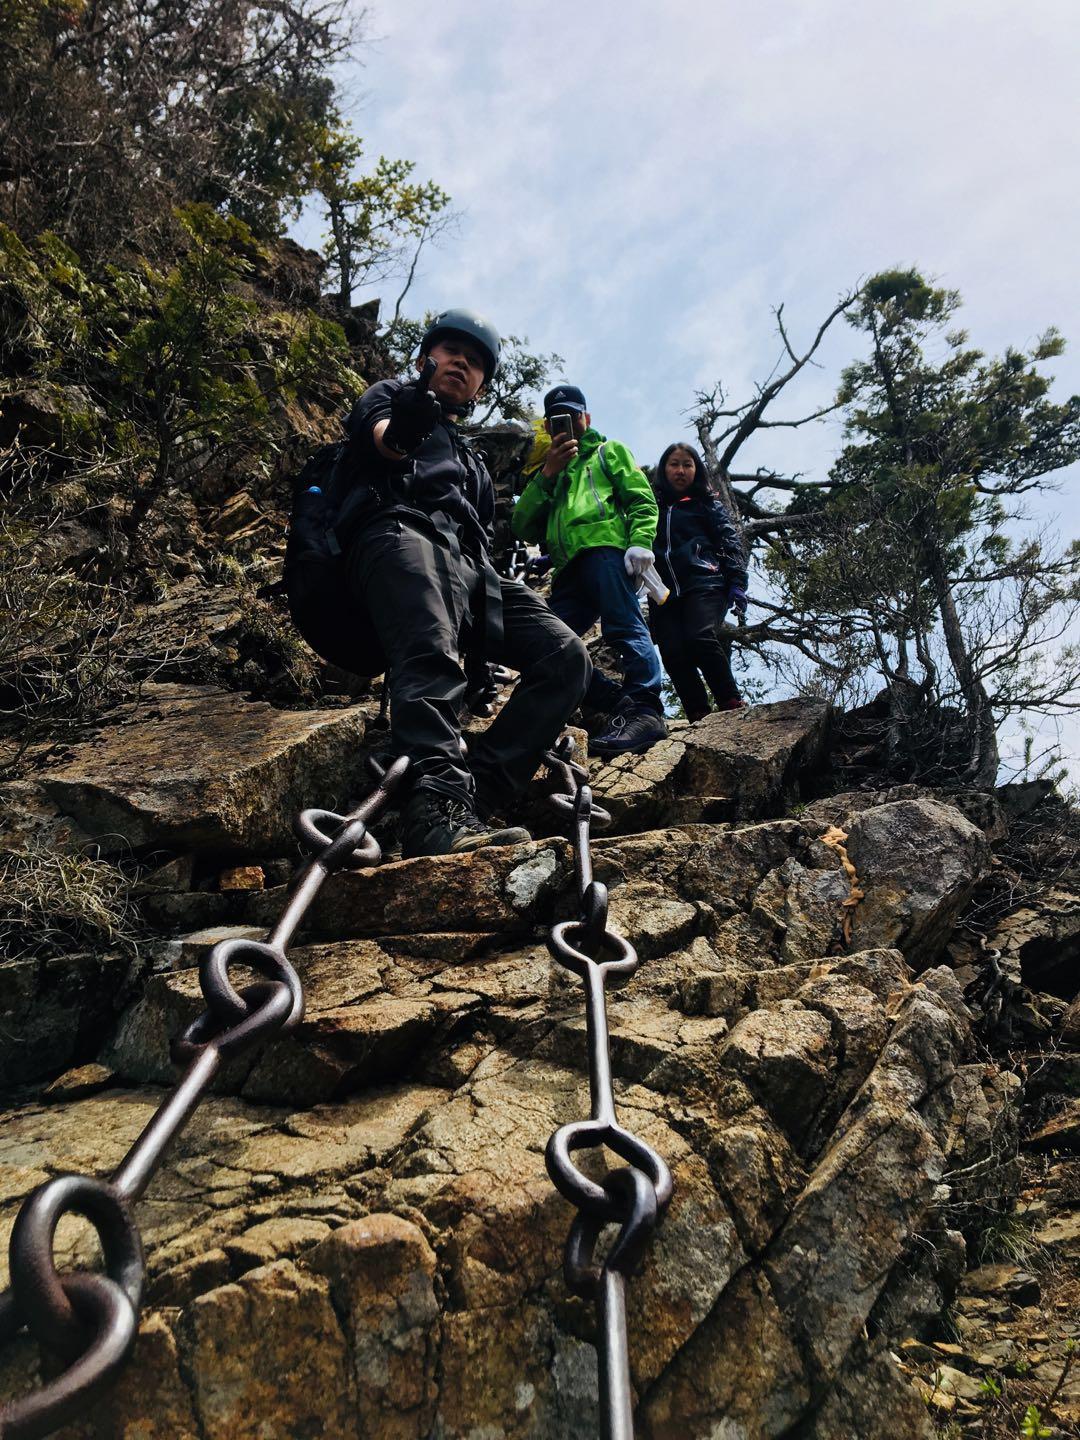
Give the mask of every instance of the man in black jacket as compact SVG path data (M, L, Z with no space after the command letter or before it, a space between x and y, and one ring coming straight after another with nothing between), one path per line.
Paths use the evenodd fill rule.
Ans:
M367 389L346 423L350 438L343 478L348 488L334 529L345 553L350 591L359 608L369 615L387 660L393 746L412 760L413 787L404 812L403 855L454 853L529 839L524 828L495 826L490 817L514 801L583 695L591 671L583 644L529 588L498 576L487 559L495 495L489 472L456 426L496 369L500 341L492 326L471 311L451 310L439 315L421 340L416 382L383 381ZM507 704L486 733L473 742L468 762L462 755L459 716L466 690L465 654L505 663L522 676Z

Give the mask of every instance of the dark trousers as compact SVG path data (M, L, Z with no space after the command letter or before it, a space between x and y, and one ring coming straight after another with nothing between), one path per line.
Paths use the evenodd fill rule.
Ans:
M640 705L660 713L662 708L660 665L634 589L625 570L623 550L606 546L581 551L558 575L552 585L550 604L552 611L578 635L584 634L599 618L603 638L619 655L623 668L623 683L620 691L608 677L595 673L586 698L597 709L612 709L614 704Z
M708 713L711 708L702 675L718 706L739 697L739 692L731 670L728 641L723 637L720 628L727 608L726 591L718 586L670 595L663 607L650 603L650 622L665 668L689 718L694 719Z
M506 705L486 732L471 743L468 763L461 754L459 714L467 688L461 653L474 609L483 590L483 573L456 549L396 520L386 520L360 534L352 544L347 557L349 585L360 612L369 615L387 659L393 749L412 758L414 784L474 801L483 813L504 807L523 789L585 692L591 668L583 643L551 612L540 597L516 581L502 579L502 638L485 657L519 671L521 677Z

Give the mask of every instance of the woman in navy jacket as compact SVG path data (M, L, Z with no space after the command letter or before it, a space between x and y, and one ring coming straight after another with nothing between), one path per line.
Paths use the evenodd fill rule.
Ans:
M747 576L741 542L724 506L712 492L704 464L694 447L677 442L666 449L659 461L654 485L659 506L659 522L653 548L658 571L671 592L662 607L650 601L651 628L666 670L690 720L697 720L711 711L706 685L718 710L738 709L744 705L732 674L726 642L721 638L721 625L729 604L745 613Z

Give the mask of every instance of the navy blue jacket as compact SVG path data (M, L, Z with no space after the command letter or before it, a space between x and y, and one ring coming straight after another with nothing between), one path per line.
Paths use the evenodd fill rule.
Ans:
M675 595L694 589L717 587L747 589L747 574L741 542L724 506L711 492L705 492L696 483L685 496L677 496L662 479L654 485L659 507L659 519L653 549L659 574Z

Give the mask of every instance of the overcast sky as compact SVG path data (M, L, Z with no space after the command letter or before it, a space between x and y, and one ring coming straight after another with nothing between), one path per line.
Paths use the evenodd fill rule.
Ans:
M368 8L362 63L345 74L355 124L370 155L407 158L449 192L462 217L456 234L425 255L407 310L465 305L567 361L562 376L585 389L596 425L650 463L670 440L690 435L685 414L697 389L721 380L732 399L745 398L779 355L771 308L780 302L795 345L809 337L839 294L879 268L909 263L964 295L960 321L982 349L1029 343L1051 323L1061 328L1071 347L1054 365L1059 399L1080 389L1080 123L1080 37L1075 0L888 0L774 0L768 5L720 0L583 0L511 5L490 0L375 0ZM823 475L837 444L835 426L770 433L740 455L739 469L766 465ZM802 376L776 408L777 419L804 413L831 399L841 365L858 351L858 336L839 322L820 355L824 367ZM1070 539L1077 531L1074 483L1040 506Z

